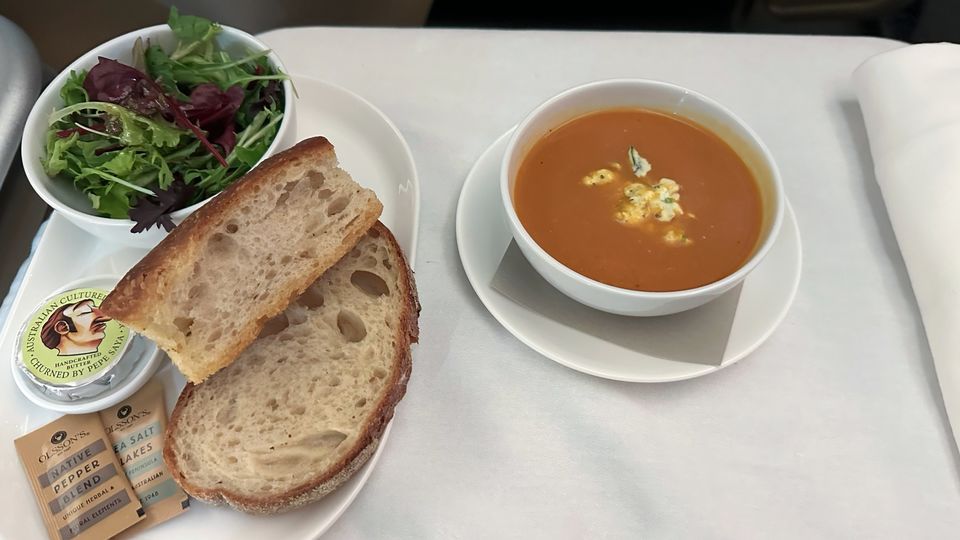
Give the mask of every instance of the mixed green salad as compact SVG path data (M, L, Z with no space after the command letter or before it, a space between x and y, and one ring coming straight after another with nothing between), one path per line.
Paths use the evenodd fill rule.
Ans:
M222 27L201 17L181 15L172 7L167 23L179 41L173 52L138 39L133 48L133 66L103 57L88 71L73 72L60 91L65 106L51 115L42 165L49 176L64 176L89 198L95 210L105 217L133 219L132 233L144 231L155 225L171 230L174 225L168 214L217 194L253 167L273 141L283 116L284 94L282 82L286 77L267 62L268 51L254 51L238 59L218 48L215 39Z

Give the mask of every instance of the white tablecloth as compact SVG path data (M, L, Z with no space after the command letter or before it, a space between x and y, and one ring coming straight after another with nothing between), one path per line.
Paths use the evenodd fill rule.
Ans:
M917 308L874 178L862 121L849 79L854 67L871 55L901 45L891 41L855 38L309 28L271 32L262 36L284 59L291 72L331 80L368 98L393 119L411 144L421 177L423 199L417 277L423 309L413 374L380 463L360 495L329 533L330 538L956 538L960 531L960 463L951 438ZM474 160L492 141L546 97L581 82L608 77L645 77L667 80L696 89L725 103L756 129L778 160L804 241L804 275L795 304L780 329L753 356L715 375L681 383L642 385L606 381L571 371L530 351L496 323L476 298L460 267L454 236L455 207L461 184Z
M293 72L329 80L367 97L394 120L411 145L421 174L423 201L417 276L423 308L413 374L382 461L354 504L331 530L331 538L573 538L591 536L637 538L956 538L960 531L960 463L949 432L931 358L910 286L873 174L862 118L851 87L851 72L868 56L902 45L893 41L865 38L307 28L272 32L262 36ZM804 274L796 302L780 329L752 357L715 375L682 383L642 385L604 381L572 371L533 353L499 326L478 301L460 266L454 235L454 215L461 184L474 160L497 137L546 97L580 82L611 77L645 77L671 81L700 91L729 106L758 132L776 157L800 224L804 247Z

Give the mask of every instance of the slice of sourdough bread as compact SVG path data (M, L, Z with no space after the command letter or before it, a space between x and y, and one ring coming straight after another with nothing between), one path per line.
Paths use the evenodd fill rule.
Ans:
M411 368L410 343L418 341L418 303L414 281L399 247L389 230L378 222L354 249L313 284L281 314L269 322L258 339L232 364L198 385L187 384L176 403L166 432L163 453L167 466L183 489L197 499L213 503L225 502L245 512L270 513L286 511L321 498L348 479L373 454L400 398L404 395Z
M288 304L353 247L379 216L383 207L371 190L360 187L338 166L333 147L324 137L309 138L264 162L190 216L128 272L104 301L102 311L155 341L169 356L189 381L200 382L227 365L256 338L266 321L286 308Z

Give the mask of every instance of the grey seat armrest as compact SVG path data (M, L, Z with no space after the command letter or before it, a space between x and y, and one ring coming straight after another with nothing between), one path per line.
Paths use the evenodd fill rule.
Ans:
M0 187L2 185L14 156L18 150L26 118L40 92L42 74L40 61L34 45L23 31L11 21L0 15Z

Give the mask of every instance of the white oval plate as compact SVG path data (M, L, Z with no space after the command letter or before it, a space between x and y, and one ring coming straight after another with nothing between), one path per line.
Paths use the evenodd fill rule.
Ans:
M465 180L458 203L456 222L458 250L467 277L482 302L494 317L519 340L544 356L570 368L599 377L630 382L667 382L703 376L735 363L759 347L781 322L793 300L799 283L801 267L801 244L796 220L789 202L780 234L773 248L748 277L743 286L724 356L719 366L683 362L637 353L581 332L573 332L564 326L508 299L493 289L490 284L511 237L499 196L500 163L512 129L493 143L479 158ZM697 329L691 327L689 335L696 335Z
M385 115L362 98L342 88L312 79L293 77L300 98L297 107L298 139L323 134L333 143L342 166L361 184L375 190L385 208L381 219L394 233L410 264L414 268L419 221L419 184L412 155L402 135ZM53 291L78 278L98 274L122 275L146 253L142 250L107 245L77 228L55 212L48 223L0 334L0 350L5 361L10 361L18 328L31 309ZM371 473L384 448L390 429L388 425L377 450L365 466L340 488L320 501L292 512L271 516L251 516L222 507L215 507L194 501L188 513L147 530L136 538L202 538L206 539L263 538L315 538L327 530L353 501ZM39 512L14 448L12 440L60 416L30 403L16 388L9 368L0 371L0 476L8 486L0 494L0 537L21 538L42 537L44 529ZM178 371L165 359L156 376L164 383L169 413L184 382Z

